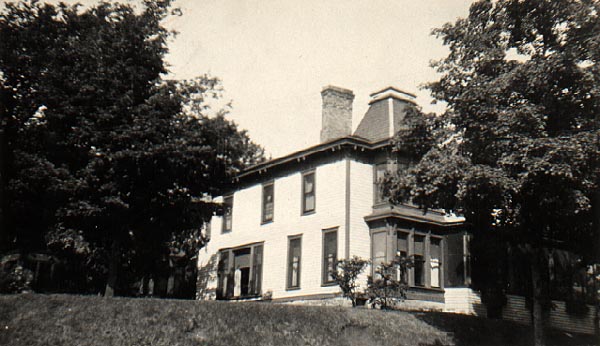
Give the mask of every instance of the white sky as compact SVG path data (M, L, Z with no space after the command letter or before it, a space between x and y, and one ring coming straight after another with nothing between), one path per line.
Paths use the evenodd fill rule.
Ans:
M321 88L330 84L353 90L356 96L354 101L353 124L355 129L367 108L368 94L390 85L418 94L418 103L427 111L441 111L441 105L431 106L428 91L417 89L422 84L436 79L436 74L429 66L429 62L444 57L447 52L441 41L430 35L431 29L468 15L469 0L262 0L177 0L174 5L182 10L182 15L169 17L166 25L180 34L169 42L170 78L184 79L207 73L222 79L226 100L233 100L233 108L229 118L248 131L250 137L275 158L318 143L321 123ZM78 0L86 5L95 0Z
M174 78L188 78L207 72L222 79L226 98L234 101L230 118L249 131L249 135L275 157L281 156L318 143L321 124L321 88L330 84L353 90L355 94L353 124L355 129L367 109L368 95L386 86L392 85L417 94L419 104L427 111L438 111L442 108L431 106L428 91L417 89L422 84L436 79L436 74L429 66L430 60L443 58L447 52L441 41L430 35L431 29L468 15L469 0L397 0L393 1L323 0L282 1L179 0L174 4L183 11L182 17L171 17L166 24L180 33L169 45L170 53L167 58Z

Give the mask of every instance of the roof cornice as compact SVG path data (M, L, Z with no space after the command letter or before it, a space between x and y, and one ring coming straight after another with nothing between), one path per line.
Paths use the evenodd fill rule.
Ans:
M299 162L304 160L309 156L319 153L330 151L334 152L343 148L351 148L354 150L376 150L387 146L391 143L389 138L387 139L376 141L370 141L361 137L355 136L347 136L327 142L318 144L314 146L277 158L260 163L250 167L236 176L235 180L237 181L241 178L249 176L255 173L265 172L269 169L278 166L295 161Z
M403 205L397 205L375 210L372 214L365 216L364 219L367 223L378 220L387 219L396 219L431 225L445 227L459 226L464 225L465 221L463 217L446 217L444 212L437 210L430 210L425 213L422 209L415 206Z

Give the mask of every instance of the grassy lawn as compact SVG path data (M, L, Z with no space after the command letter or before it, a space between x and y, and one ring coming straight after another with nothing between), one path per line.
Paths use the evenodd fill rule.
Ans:
M88 296L46 295L25 294L27 295L0 296L0 345L112 345L116 346L173 345L370 345L530 345L531 329L516 324L468 316L439 313L386 312L364 309L298 306L256 302L238 303L116 298L110 299ZM592 336L571 335L550 330L549 340L551 345L588 345L599 344Z

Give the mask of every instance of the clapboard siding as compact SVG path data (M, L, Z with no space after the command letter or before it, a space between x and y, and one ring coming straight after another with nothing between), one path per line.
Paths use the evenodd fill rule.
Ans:
M214 293L217 286L216 273L216 255L221 248L232 248L258 242L264 242L263 257L262 292L271 291L273 299L320 294L330 294L339 292L339 287L335 286L322 287L322 234L324 229L337 228L338 258L343 258L345 241L345 214L346 164L345 160L337 160L316 167L316 211L308 215L301 214L301 172L294 172L286 176L275 178L274 183L274 220L266 224L261 224L262 185L258 184L235 191L233 200L231 233L221 234L222 217L214 216L211 221L211 240L199 253L198 263L200 276L198 281L203 283L203 287L199 287L199 299L215 299ZM300 289L286 290L288 239L292 235L301 235L301 249Z
M485 306L482 305L480 294L469 288L445 288L444 299L445 303L444 310L446 312L460 313L481 316L487 316Z
M588 305L588 311L586 315L582 316L575 316L566 312L566 304L562 301L553 301L555 308L549 316L549 322L551 326L561 326L562 329L569 331L581 333L586 333L590 334L594 333L594 315L595 311L593 305Z
M502 317L503 319L521 323L526 324L531 324L531 315L529 311L526 306L526 299L521 296L507 295L507 302L502 311Z
M586 315L580 316L575 316L567 313L565 301L552 300L553 308L545 316L545 325L566 331L579 333L594 334L594 306L588 304L588 311ZM507 295L507 303L503 310L502 315L503 319L517 322L525 324L531 324L531 314L529 310L526 306L526 300L523 296Z
M554 308L546 314L544 322L546 326L570 332L589 334L594 334L594 306L588 304L588 311L586 315L582 316L575 316L566 312L566 305L564 301L560 301L552 300ZM444 308L445 312L469 314L481 316L486 316L486 310L478 293L469 288L446 288L444 296L445 303ZM522 296L512 295L507 295L507 302L502 311L502 319L528 325L532 324L532 318L530 310L526 307L526 298Z

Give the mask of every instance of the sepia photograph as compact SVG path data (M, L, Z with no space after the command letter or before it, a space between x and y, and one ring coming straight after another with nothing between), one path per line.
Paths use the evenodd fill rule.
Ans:
M78 0L0 0L0 346L263 346L554 346L600 346L600 0L591 0Z

